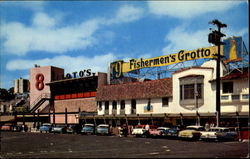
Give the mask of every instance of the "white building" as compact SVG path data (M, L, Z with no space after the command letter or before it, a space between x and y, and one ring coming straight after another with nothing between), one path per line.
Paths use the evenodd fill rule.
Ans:
M174 125L179 124L184 119L185 124L194 124L197 118L197 111L200 116L202 126L207 122L211 123L215 123L216 103L216 60L211 60L198 67L184 68L172 74L172 78L171 78L141 82L137 82L113 85L106 85L98 88L96 97L98 106L98 115L111 119L115 116L121 118L125 116L127 119L136 121L145 119L145 123L151 120L158 121L158 124L164 122L172 123ZM241 72L236 70L227 75L227 69L222 62L221 65L221 112L222 124L228 123L232 125L237 121L228 118L235 118L237 112L245 124L247 124L249 109L249 99L248 68Z

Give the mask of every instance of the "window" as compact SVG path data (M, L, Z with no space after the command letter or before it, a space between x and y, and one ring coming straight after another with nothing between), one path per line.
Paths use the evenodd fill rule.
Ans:
M239 100L240 99L240 95L232 95L232 100Z
M98 102L99 111L100 110L102 110L102 102Z
M180 100L183 100L183 85L180 85Z
M249 94L242 94L242 99L249 99Z
M184 99L194 99L194 84L187 84L189 85L184 85Z
M233 93L233 82L224 82L223 85L223 93Z
M227 95L223 95L225 96L221 96L221 100L228 100L229 98L229 96Z
M112 109L115 110L117 109L117 103L118 102L114 101L112 103Z
M133 99L131 101L131 114L136 114L136 101L137 100Z
M198 95L197 93L198 97L197 95L198 99L201 99L202 97L202 85L203 84L199 83L197 85L197 91Z
M120 105L122 110L125 109L125 101L123 100L121 100Z
M168 97L163 97L162 100L162 107L167 107L168 105L169 100Z
M151 109L151 99L148 99L147 110L148 111L152 110Z
M132 109L136 109L136 100L134 99L132 99L131 103Z
M195 99L195 95L196 97L196 94L198 99L202 99L202 84L200 83L196 84L198 85L192 84L180 85L180 100L193 99ZM195 89L197 89L197 95L195 90Z
M108 110L109 108L109 101L105 101L105 110Z

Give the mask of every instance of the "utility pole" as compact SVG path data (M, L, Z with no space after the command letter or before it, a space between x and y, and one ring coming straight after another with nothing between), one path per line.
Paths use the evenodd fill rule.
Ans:
M227 27L227 25L220 22L220 21L216 19L208 23L210 24L217 25L218 29L213 31L208 36L208 42L216 45L217 47L218 45L218 54L214 55L217 56L216 76L216 120L216 126L219 127L220 125L221 108L220 97L220 65L221 57L222 57L220 53L220 46L223 45L223 42L221 42L221 37L225 36L225 34L221 33L221 28L226 27Z

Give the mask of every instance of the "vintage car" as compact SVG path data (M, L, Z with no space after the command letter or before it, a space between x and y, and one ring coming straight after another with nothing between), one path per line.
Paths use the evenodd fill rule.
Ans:
M169 138L173 137L171 138L177 138L178 136L178 134L180 130L181 129L177 127L174 127L164 130L162 136L165 137L171 137Z
M101 124L97 126L96 130L96 134L99 135L110 135L110 132L109 125L105 124Z
M94 134L95 132L95 128L94 124L85 124L81 131L81 134Z
M156 129L157 128L153 128L149 129L149 136L152 137L161 137L165 130L167 130L171 128L163 127L159 127Z
M52 127L51 132L54 133L66 133L67 126L65 125L56 125Z
M203 126L191 125L189 126L188 126L183 130L179 132L178 137L182 139L188 139L199 140L201 134L200 131L204 131L204 127Z
M11 131L12 129L12 125L10 124L6 124L1 126L1 131Z
M81 133L81 125L79 124L71 124L73 125L69 125L66 130L67 133L73 134L77 134Z
M149 135L149 131L147 131L145 127L147 126L145 125L136 125L132 132L132 136L133 135L137 137L148 137ZM152 125L149 125L149 130L152 129L156 129L156 126Z
M219 141L232 140L236 140L238 139L238 135L236 131L232 131L228 128L224 127L212 127L207 131L201 131L201 137L200 135L201 140L212 140Z
M13 125L12 127L12 131L15 132L21 132L23 128L22 129L22 125L18 124L20 125Z
M52 126L50 123L43 123L41 127L40 126L39 130L41 133L46 132L46 133L51 132Z

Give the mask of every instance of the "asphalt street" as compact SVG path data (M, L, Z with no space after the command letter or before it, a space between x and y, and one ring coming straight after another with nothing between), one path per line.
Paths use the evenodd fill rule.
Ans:
M55 134L14 132L1 132L1 158L75 158L244 158L249 157L249 142L240 142L236 141L228 142L215 142L193 141L185 141L173 139L160 139L127 137L109 136L84 135L76 134Z

